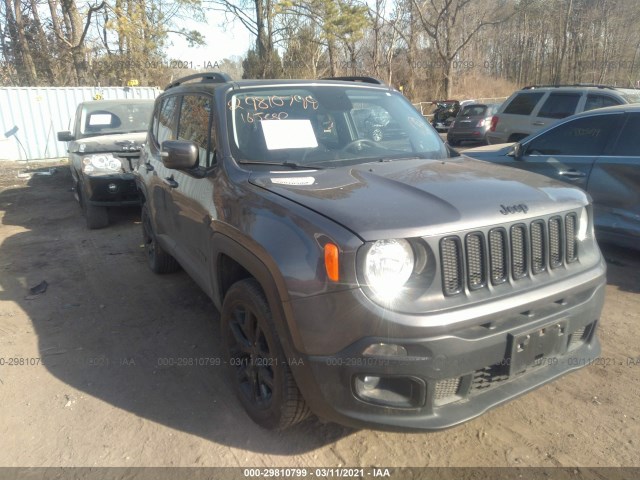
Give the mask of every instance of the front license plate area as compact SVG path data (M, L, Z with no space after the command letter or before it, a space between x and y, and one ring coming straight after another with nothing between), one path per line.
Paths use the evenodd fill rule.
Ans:
M540 328L535 329L525 333L517 335L509 335L511 356L509 360L510 370L510 375L516 375L525 371L530 368L551 363L550 357L561 352L563 347L566 342L566 321L558 321Z

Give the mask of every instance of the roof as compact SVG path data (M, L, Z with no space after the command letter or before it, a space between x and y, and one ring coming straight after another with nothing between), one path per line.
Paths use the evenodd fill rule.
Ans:
M169 91L174 88L181 87L193 90L209 90L213 87L225 85L231 85L235 88L243 88L273 86L327 85L334 85L353 86L357 84L362 87L380 88L386 90L393 89L381 81L371 77L362 77L358 76L346 77L323 78L318 80L314 79L253 79L233 80L226 74L215 72L206 72L192 75L178 79L171 83L165 88L165 92Z

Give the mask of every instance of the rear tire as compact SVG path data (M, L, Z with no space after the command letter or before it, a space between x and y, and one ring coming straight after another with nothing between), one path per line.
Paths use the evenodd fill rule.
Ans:
M143 235L143 241L148 264L152 271L159 274L168 273L172 273L180 269L179 263L159 245L154 231L152 225L147 205L145 203L142 208L141 219Z
M300 422L309 416L310 412L296 384L277 336L268 302L258 282L253 279L244 279L231 286L224 299L221 315L221 329L225 359L229 365L230 379L238 399L251 419L261 427L272 430L283 430Z

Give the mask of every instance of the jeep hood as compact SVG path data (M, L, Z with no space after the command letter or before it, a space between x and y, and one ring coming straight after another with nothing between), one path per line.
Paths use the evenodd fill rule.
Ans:
M293 201L329 218L349 229L366 241L388 238L438 235L468 229L497 225L575 208L587 204L587 196L581 190L539 175L516 169L460 157L459 159L435 160L397 160L390 162L377 162L323 170L253 172L249 179L251 183Z
M141 149L146 140L147 132L137 132L135 133L128 133L108 135L102 135L84 138L70 142L69 152L82 154L91 153L116 152L136 151Z

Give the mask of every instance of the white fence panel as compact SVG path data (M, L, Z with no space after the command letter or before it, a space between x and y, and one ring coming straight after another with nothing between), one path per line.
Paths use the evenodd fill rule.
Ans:
M95 99L154 99L162 92L158 88L148 87L0 87L0 159L17 160L28 160L67 157L66 144L57 140L57 131L69 130L71 120L79 103Z

